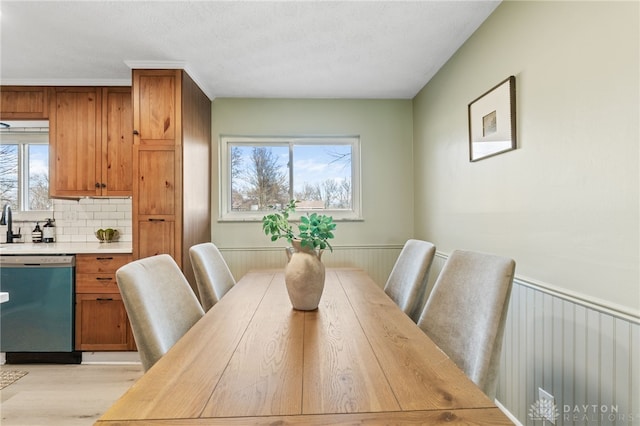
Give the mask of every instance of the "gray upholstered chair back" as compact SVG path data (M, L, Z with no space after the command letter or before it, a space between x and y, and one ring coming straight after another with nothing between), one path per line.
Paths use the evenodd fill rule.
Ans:
M202 306L206 312L225 295L235 284L235 280L228 266L219 250L213 243L208 242L192 246L189 250L190 257Z
M435 247L432 243L420 240L410 239L405 244L397 259L384 288L385 293L409 316L416 322L422 310L422 303L427 285L429 272L435 253Z
M498 371L504 328L515 269L515 260L498 256L467 251L456 250L450 255L433 287L418 323L421 328L465 373L468 377L492 399L495 398Z
M131 325L143 366L146 372L205 314L188 282L171 256L163 254L138 260L123 266L116 271L116 278Z

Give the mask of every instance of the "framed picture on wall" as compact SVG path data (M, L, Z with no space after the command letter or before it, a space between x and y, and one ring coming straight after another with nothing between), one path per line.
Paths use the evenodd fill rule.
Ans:
M515 97L515 76L511 76L506 79L473 101L468 106L469 134L469 160L473 162L512 150L516 149L516 120Z

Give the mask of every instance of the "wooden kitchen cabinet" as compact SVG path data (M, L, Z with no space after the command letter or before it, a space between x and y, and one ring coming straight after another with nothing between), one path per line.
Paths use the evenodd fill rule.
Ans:
M196 286L188 252L192 245L211 240L210 230L211 224L210 198L211 186L210 170L211 124L211 102L184 70L133 70L132 82L134 143L133 156L133 193L132 204L133 226L133 254L136 259L163 253L171 254L191 284Z
M139 259L165 253L174 255L176 252L175 246L176 242L175 229L176 231L176 221L157 218L151 218L146 220L140 220L138 224L138 231L139 238L138 245L139 249L138 254Z
M133 257L129 254L77 254L76 259L76 308L75 349L83 351L103 351L116 350L120 351L137 350L126 312L116 281L115 273L118 268L130 262Z
M49 140L50 148L50 196L63 198L113 196L130 196L132 192L132 168L133 122L131 93L129 87L57 87L51 97L50 106Z
M50 149L49 153L50 163L49 177L50 181L50 197L71 197L94 196L102 192L96 186L97 166L100 162L101 114L101 89L96 87L74 87L72 88L56 88L55 93L51 100L50 128L49 139Z
M133 177L132 170L133 155L132 151L133 145L133 114L131 92L131 87L108 87L102 89L102 126L100 179L96 179L96 183L100 183L101 196L132 196Z
M176 174L176 147L165 145L136 145L134 149L134 176L138 178L137 187L140 196L134 198L133 207L137 213L135 221L138 230L133 233L138 236L137 241L137 258L142 258L164 253L171 254L175 259L176 231L176 224L179 188L179 180Z
M0 89L0 119L8 120L12 119L25 120L45 120L49 118L49 97L50 93L53 89L49 87L37 86L2 86Z

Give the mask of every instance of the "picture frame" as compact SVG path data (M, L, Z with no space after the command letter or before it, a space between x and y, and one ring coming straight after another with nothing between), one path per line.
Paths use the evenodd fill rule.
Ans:
M469 161L474 162L516 149L517 143L516 133L515 76L510 76L468 104L469 140Z

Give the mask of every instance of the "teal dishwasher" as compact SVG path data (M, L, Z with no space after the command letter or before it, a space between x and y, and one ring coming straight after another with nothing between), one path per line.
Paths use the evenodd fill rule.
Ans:
M9 301L0 305L0 352L6 352L7 362L11 361L12 353L73 353L74 339L74 279L75 257L71 255L2 255L0 259L0 291L9 293ZM41 362L47 362L47 357L41 358Z

